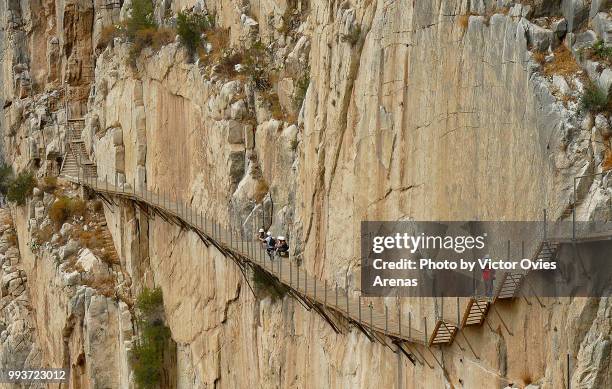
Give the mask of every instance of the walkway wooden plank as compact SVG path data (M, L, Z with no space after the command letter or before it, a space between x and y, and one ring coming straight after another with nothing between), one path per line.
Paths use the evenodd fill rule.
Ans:
M355 294L338 286L338 305L336 305L336 285L329 283L325 288L325 282L312 276L299 267L289 258L276 258L271 261L262 244L253 237L249 239L229 231L211 220L209 216L184 204L149 191L134 190L130 184L118 185L92 177L81 178L64 175L66 180L88 187L97 192L144 203L179 219L186 225L210 238L226 250L257 265L278 279L281 283L313 304L317 304L346 318L366 331L371 331L380 335L372 336L388 336L399 341L428 345L428 337L419 329L409 327L409 320L403 317L400 324L397 310L388 310L386 314L379 309L372 308ZM443 336L442 330L436 344L452 343L452 337Z

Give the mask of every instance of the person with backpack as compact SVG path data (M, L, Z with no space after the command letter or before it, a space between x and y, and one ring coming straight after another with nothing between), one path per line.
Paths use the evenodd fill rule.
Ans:
M266 238L264 240L266 247L266 251L272 261L274 254L276 246L276 241L272 235L270 231L268 231L267 234Z

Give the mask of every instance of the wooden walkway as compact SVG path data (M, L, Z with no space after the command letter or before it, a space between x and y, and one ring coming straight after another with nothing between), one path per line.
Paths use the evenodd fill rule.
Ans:
M426 346L452 343L452 337L443 338L435 331L427 334L420 328L415 328L414 324L423 324L423 321L394 309L377 307L367 303L360 297L326 281L315 278L288 258L275 258L271 261L260 242L241 235L237 230L229 230L216 223L201 212L189 207L185 204L148 190L136 191L129 185L117 185L92 177L81 179L64 174L62 177L68 181L87 187L99 194L118 197L137 202L153 209L173 222L194 231L207 242L214 245L227 255L261 269L285 287L309 309L316 309L340 333L347 324L332 317L329 313L333 313L361 330L372 340L388 345L406 342ZM445 325L439 321L434 324L434 328L455 327L449 323Z
M435 319L431 332L427 331L427 318L418 318L400 311L399 304L391 309L387 306L376 306L366 303L360 296L311 275L289 258L276 258L272 261L266 253L262 244L253 237L246 237L236 229L226 229L209 218L203 213L180 202L154 192L135 189L129 185L115 185L94 176L75 177L63 171L63 179L89 188L109 202L114 196L136 202L142 209L156 213L168 221L194 231L208 245L213 245L238 265L246 276L246 267L262 269L268 279L283 288L309 310L314 310L324 318L337 333L345 333L350 324L362 331L370 340L379 342L389 347L395 352L402 352L412 361L435 368L418 349L427 349L437 364L443 369L443 365L431 351L431 347L452 344L460 333L465 342L478 359L477 354L460 328L470 326L479 326L486 322L491 327L487 319L488 312L494 310L504 326L511 333L494 307L495 302L500 299L514 299L519 297L526 273L520 272L508 272L503 274L492 297L474 296L470 297L457 324L445 319ZM559 243L540 243L533 259L553 260ZM457 308L459 317L459 299L457 299ZM416 329L413 324L422 325Z

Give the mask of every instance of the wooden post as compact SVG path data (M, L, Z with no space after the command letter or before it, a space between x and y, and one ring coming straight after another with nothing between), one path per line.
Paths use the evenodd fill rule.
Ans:
M361 324L362 321L361 316L361 295L359 295L358 298L358 313L359 323Z
M290 261L290 279L289 284L291 288L292 285L292 261Z
M424 325L424 338L426 346L428 344L427 327L427 322L426 317L423 317Z

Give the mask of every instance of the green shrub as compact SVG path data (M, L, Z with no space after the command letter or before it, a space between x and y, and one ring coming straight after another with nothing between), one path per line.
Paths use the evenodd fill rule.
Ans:
M28 197L32 194L34 187L36 187L37 182L32 172L21 172L15 179L10 181L8 186L7 193L7 199L12 202L15 202L16 204L21 206L24 205Z
M193 13L179 12L177 16L177 32L180 38L181 43L189 50L190 54L195 54L196 50L200 45L202 41L201 34L212 27L212 22L209 16Z
M13 174L11 166L3 164L4 165L0 165L0 192L2 195L6 195L8 191L9 186L12 179Z
M139 388L156 388L161 381L163 361L163 353L160 353L156 345L149 343L136 344L133 353L133 366L135 382Z
M310 81L309 69L307 69L301 77L297 81L295 87L294 98L293 102L296 110L300 109L305 98Z
M130 16L126 21L126 31L129 39L133 41L135 38L138 31L146 29L156 29L157 25L155 22L153 13L154 7L151 0L132 0L132 7Z
M144 315L149 316L156 311L160 309L163 305L163 296L161 288L158 287L153 289L145 288L143 290L138 296L136 302L136 306Z
M86 212L86 205L84 201L78 198L74 199L69 198L65 196L61 196L52 204L49 210L49 217L57 226L61 226L65 222L72 216L85 216Z
M163 296L160 288L151 289L145 288L137 298L138 317L139 337L132 354L132 361L135 381L138 388L157 388L161 383L163 375L164 355L164 351L167 347L171 336L170 330L164 323L160 317L163 307Z
M599 88L595 83L591 83L586 86L583 94L580 101L581 108L584 110L591 111L595 112L604 110L608 108L610 104L609 99L606 93Z
M130 58L133 64L144 48L150 47L156 50L173 41L175 36L175 32L172 28L159 27L154 19L153 9L153 4L151 0L133 0L132 5L132 10L130 16L125 23L125 29L119 27L118 34L125 34L128 40L133 43L129 53Z
M610 46L606 46L605 42L602 40L600 40L593 44L591 48L592 55L602 60L612 60L612 47Z
M261 41L256 41L250 48L245 51L243 56L245 69L245 72L253 83L256 89L260 91L263 91L271 88L272 84L270 80L270 72L272 70L272 56L270 52Z

